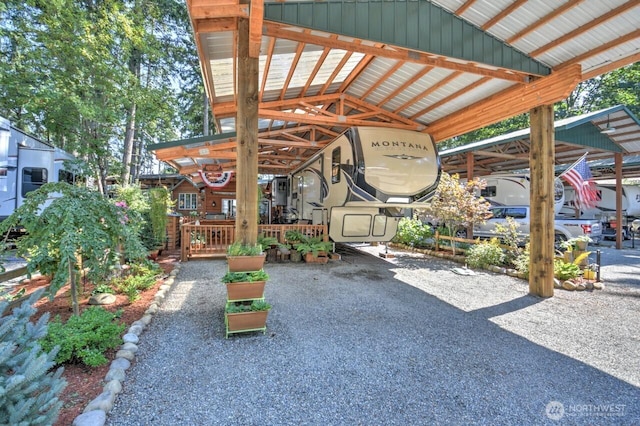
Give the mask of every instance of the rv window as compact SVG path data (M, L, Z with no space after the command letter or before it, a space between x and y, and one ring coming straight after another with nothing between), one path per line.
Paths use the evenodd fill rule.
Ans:
M23 197L28 193L37 189L47 182L47 169L43 168L23 168L22 181L22 190L21 192Z
M339 183L341 177L340 173L340 169L341 151L339 146L332 151L332 165L331 178L332 184Z
M58 182L65 182L70 184L74 184L75 182L75 175L72 173L68 171L64 170L59 170L58 175Z
M487 187L481 190L480 195L485 198L490 197L495 197L497 193L496 186L487 186Z
M197 210L197 195L199 194L193 193L179 193L178 196L178 210Z
M7 177L7 168L0 168L0 177Z

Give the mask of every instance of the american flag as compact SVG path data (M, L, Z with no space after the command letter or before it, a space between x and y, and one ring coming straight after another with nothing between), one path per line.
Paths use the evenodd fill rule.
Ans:
M560 176L574 188L575 192L575 203L582 208L590 208L595 207L599 197L593 181L593 177L586 162L586 154L568 169L563 172Z

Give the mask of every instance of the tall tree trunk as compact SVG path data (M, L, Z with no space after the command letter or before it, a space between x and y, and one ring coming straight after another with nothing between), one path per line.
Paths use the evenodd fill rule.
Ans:
M123 164L121 179L121 185L129 185L131 178L132 156L134 143L135 127L136 103L132 102L128 112L126 132L124 141Z
M136 78L135 88L132 88L132 96L131 103L127 112L127 123L124 143L123 158L123 166L121 178L121 185L127 185L131 183L131 176L132 158L136 125L136 121L137 97L136 93L140 84L141 64L141 53L138 49L134 48L129 61L129 70Z

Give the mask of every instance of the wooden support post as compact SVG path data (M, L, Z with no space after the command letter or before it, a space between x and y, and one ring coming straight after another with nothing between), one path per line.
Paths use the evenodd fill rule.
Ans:
M467 178L467 182L473 180L474 176L474 155L473 151L469 151L466 155ZM467 226L467 238L472 240L474 238L473 233L473 225Z
M623 158L621 153L615 153L614 156L615 169L616 183L616 249L622 249L622 240L623 242L622 233L623 229L622 216L622 162Z
M530 222L530 249L529 290L531 294L543 297L552 297L554 292L554 194L554 164L555 150L553 105L544 105L531 109L530 114L531 143L530 158L531 183L530 198L531 217Z
M245 18L238 18L238 27L237 71L238 77L237 117L236 122L237 140L236 207L236 226L235 230L236 240L246 244L253 244L257 243L258 218L258 99L259 85L258 81L259 69L259 62L257 57L250 57L249 52L250 37L249 33L250 25L249 20Z

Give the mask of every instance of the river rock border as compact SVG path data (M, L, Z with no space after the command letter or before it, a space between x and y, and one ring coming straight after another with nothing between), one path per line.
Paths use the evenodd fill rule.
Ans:
M454 255L445 251L438 251L427 249L416 248L408 245L396 243L389 243L388 246L409 251L416 252L436 257L445 258L462 264L466 264L466 257L463 255ZM577 283L570 280L562 282L554 277L554 288L571 291L596 290L600 290L604 289L604 284L599 281L593 282ZM489 265L483 268L492 272L504 274L526 280L525 274L515 269L493 265Z
M140 319L132 323L123 338L123 344L117 352L104 379L103 392L90 402L79 416L74 419L72 426L104 426L106 422L106 417L113 407L117 394L122 391L122 383L125 379L125 374L135 357L140 336L144 330L151 322L154 314L156 313L174 284L176 276L179 271L181 264L177 263L176 267L170 272L168 277L160 287L154 296L154 300Z

